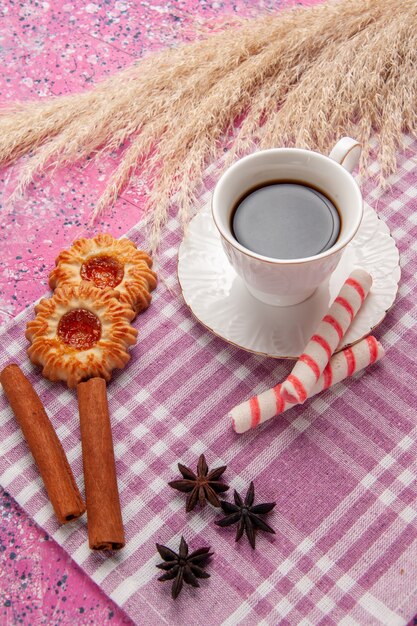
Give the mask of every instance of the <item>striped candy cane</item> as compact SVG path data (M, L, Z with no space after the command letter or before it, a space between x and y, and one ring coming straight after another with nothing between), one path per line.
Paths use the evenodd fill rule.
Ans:
M333 353L343 338L346 332L369 292L372 282L371 276L365 270L359 269L354 271L345 282L339 294L331 306L329 311L320 323L316 333L312 336L289 376L283 383L281 389L281 394L287 402L296 403L302 403L310 396L313 389L326 367Z
M374 336L369 336L353 346L345 349L333 356L316 383L309 396L311 397L381 359L384 354L384 349ZM278 385L240 404L231 410L229 414L234 430L239 434L256 427L275 416L297 405L286 401L282 397L281 392L282 384Z

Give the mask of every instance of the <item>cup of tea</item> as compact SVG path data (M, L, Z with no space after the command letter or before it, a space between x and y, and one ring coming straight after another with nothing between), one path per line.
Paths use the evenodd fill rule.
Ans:
M212 198L212 216L220 235L223 247L229 261L252 295L266 304L281 306L294 305L307 299L334 271L347 245L356 234L363 216L363 202L361 192L351 173L359 160L361 148L356 140L344 136L335 146L329 156L305 149L283 148L262 150L242 158L225 171L215 186Z

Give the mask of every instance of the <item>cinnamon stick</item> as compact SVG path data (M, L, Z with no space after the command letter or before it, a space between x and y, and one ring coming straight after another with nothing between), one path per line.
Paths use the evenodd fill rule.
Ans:
M125 545L125 541L116 475L115 463L111 428L106 391L106 381L101 378L92 378L87 381L79 383L77 388L81 433L88 525L89 547L94 550L116 550L121 548Z
M64 523L77 518L83 514L86 508L79 491L64 451L39 397L30 382L16 364L9 364L0 373L0 381L2 386L36 463L48 494L49 498L59 522Z

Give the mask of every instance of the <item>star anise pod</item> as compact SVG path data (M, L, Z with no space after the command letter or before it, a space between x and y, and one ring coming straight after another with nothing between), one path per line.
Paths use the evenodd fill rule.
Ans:
M164 545L156 544L157 549L164 562L156 565L156 567L165 571L157 580L162 581L173 580L171 595L175 599L181 591L184 582L194 587L200 587L199 583L197 579L209 578L211 576L203 569L206 561L213 555L210 551L210 547L202 547L188 554L188 545L182 536L178 554Z
M255 547L255 539L256 529L275 534L275 531L264 521L258 516L268 513L275 507L276 503L266 503L254 505L254 483L251 482L244 501L238 492L234 490L234 500L235 504L225 501L221 501L221 506L227 516L215 522L219 527L225 527L238 523L235 541L239 541L245 531L253 550Z
M201 508L205 507L207 501L215 507L220 507L221 504L217 494L227 491L230 487L219 480L222 475L228 466L222 466L209 471L204 454L200 454L197 469L197 475L189 468L178 462L178 467L184 479L168 482L169 486L182 492L189 493L186 502L186 511L188 512L194 509L198 501Z

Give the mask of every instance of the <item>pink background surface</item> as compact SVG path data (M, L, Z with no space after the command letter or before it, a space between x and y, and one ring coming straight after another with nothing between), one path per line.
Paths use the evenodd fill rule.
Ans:
M46 2L4 0L0 9L0 82L1 106L18 99L25 101L78 91L130 64L145 53L192 38L196 21L234 14L251 16L286 3L248 0L205 1L201 0L85 2L81 0ZM47 277L58 253L76 238L104 230L119 237L140 219L143 200L140 195L126 190L113 209L91 228L87 226L89 214L114 166L115 158L110 158L99 167L78 165L37 180L25 198L10 205L6 200L13 188L14 169L0 170L0 198L2 215L0 233L2 264L0 274L0 323L4 323L47 291ZM1 491L0 543L2 565L0 576L0 623L5 624L131 624L129 620L53 541L31 521L6 492Z
M232 14L253 16L284 3L249 0L206 1L184 0L130 2L126 1L84 2L80 0L47 2L5 0L0 11L1 104L18 99L29 100L83 90L96 81L128 65L144 53L191 38L197 17L203 20ZM87 226L88 216L114 166L116 156L101 163L100 167L79 165L37 180L25 198L12 204L5 202L13 187L13 170L0 171L2 212L0 235L2 262L0 277L0 323L5 322L47 291L47 276L59 251L79 236L91 235L103 229L119 237L140 219L143 200L139 194L126 190L116 204L93 228ZM0 623L5 624L130 624L129 620L72 561L55 542L49 539L3 491L1 497L0 547L2 563L0 575Z

